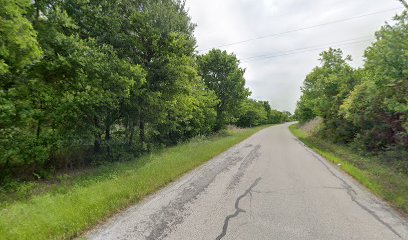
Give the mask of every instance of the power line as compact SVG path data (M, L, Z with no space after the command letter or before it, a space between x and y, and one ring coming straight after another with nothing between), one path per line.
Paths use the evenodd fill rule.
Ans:
M273 58L274 58L291 55L303 53L310 52L327 48L327 44L325 47L306 48L305 48L301 51L293 52L296 50L291 50L284 52L279 53L281 54L275 55L264 55L264 57L257 59L249 60L241 62L241 63L245 63L263 60L267 60ZM365 43L366 42L374 40L372 39L367 39L363 40L357 41L341 44L335 45L338 46L345 46L349 45Z
M223 47L236 45L252 41L254 41L262 39L275 37L295 32L311 29L320 27L349 21L374 15L397 10L399 9L403 9L402 7L398 7L398 8L387 9L385 10L374 12L364 14L350 17L348 18L340 19L328 22L315 25L311 26L304 27L277 33L261 36L254 38L230 43L213 47L215 48L219 48ZM198 52L202 52L213 48L206 48L204 49L198 50Z
M259 59L250 60L242 62L240 63L245 63L257 61L263 60L267 60L273 58L285 56L291 55L298 54L315 51L318 50L324 49L328 46L324 47L316 48L309 49L306 49L303 51L296 52L284 53L277 55L272 55ZM368 39L366 40L358 41L354 42L337 45L338 46L345 46L349 45L358 44L364 43L372 40L373 39Z
M357 38L348 39L339 41L316 45L305 47L294 49L282 52L277 52L273 53L272 55L276 54L288 53L291 52L308 49L312 48L316 48L316 47L320 48L324 46L329 46L334 44L338 44L348 42L365 39L366 40L371 40L373 36L369 35L365 35ZM271 56L271 55L271 54L262 54L264 55L259 55L240 59L241 61L255 58L261 58Z

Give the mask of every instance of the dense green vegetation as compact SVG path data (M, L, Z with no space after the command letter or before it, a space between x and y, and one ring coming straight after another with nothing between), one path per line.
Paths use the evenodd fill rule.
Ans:
M297 106L296 117L301 122L305 122L318 116L323 118L323 125L318 134L326 139L330 139L334 142L349 144L355 148L365 152L379 153L384 152L394 152L393 162L403 158L408 148L408 41L408 14L405 12L394 18L394 24L386 24L376 34L376 40L365 52L365 62L364 67L355 70L348 64L352 57L343 55L341 49L330 49L321 53L321 66L315 67L305 80L302 89L303 94ZM404 170L408 172L408 167Z
M121 209L139 200L148 194L164 186L184 173L198 166L262 129L267 126L241 130L229 131L207 138L199 137L177 146L157 151L134 160L123 163L112 163L75 176L65 176L58 179L58 184L53 186L48 184L21 186L21 192L32 192L21 196L19 200L6 203L0 206L0 239L28 239L32 240L39 239L70 239Z
M340 168L349 174L377 195L390 202L393 206L398 208L408 214L408 185L407 160L408 154L405 154L405 159L401 159L401 156L389 155L385 154L373 156L369 156L357 153L351 146L335 144L320 137L303 130L296 125L290 126L291 132L310 148L335 164L339 164Z
M265 124L273 124L291 121L292 118L290 113L286 111L281 112L276 110L271 109L270 104L266 101L259 101L251 99L245 99L241 104L238 113L238 118L235 124L240 127L251 127L260 125Z
M0 182L13 178L25 179L46 178L59 170L81 168L107 161L111 162L133 157L162 146L171 146L199 135L207 135L224 128L229 124L237 124L244 127L287 121L288 114L272 110L267 102L259 102L247 99L251 92L245 88L244 69L239 67L239 62L235 55L215 49L204 55L197 55L195 39L193 34L195 26L190 20L182 0L0 0Z

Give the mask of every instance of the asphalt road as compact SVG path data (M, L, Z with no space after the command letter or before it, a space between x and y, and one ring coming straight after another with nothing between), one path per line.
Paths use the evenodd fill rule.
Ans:
M263 130L165 188L136 205L115 216L86 235L90 239L201 239L348 239L371 240L408 239L407 221L385 204L376 198L348 176L304 146L287 129L288 123Z

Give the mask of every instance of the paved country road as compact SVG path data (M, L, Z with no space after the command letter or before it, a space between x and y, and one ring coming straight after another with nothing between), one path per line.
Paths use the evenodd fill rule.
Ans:
M367 240L408 239L408 231L407 222L394 211L367 191L348 176L304 146L288 131L288 124L271 127L261 131L195 170L138 204L117 215L88 233L86 237L90 239L212 239L355 239Z

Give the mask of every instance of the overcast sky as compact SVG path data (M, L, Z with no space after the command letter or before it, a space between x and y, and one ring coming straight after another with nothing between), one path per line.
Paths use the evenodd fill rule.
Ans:
M319 53L330 46L342 48L345 53L353 56L352 66L362 66L364 50L374 38L374 33L387 21L391 22L392 16L402 11L402 5L396 0L233 0L187 0L190 15L193 22L197 24L195 35L198 43L198 50L206 50L199 53L204 53L210 48L217 47L234 53L242 60L241 67L246 68L245 78L252 93L252 98L260 100L268 100L273 108L280 110L287 110L293 112L300 94L300 87L306 75L318 64ZM318 25L349 18L352 20L307 29L223 47L219 46L236 42ZM262 58L250 58L255 56L265 56ZM364 17L354 18L362 15L368 15Z

